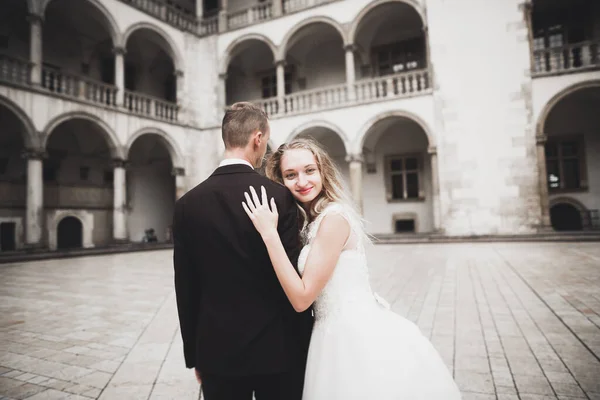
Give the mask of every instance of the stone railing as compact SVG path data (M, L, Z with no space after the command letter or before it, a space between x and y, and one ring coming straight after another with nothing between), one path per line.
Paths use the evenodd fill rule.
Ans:
M54 69L46 68L42 68L42 87L48 91L88 102L110 106L116 106L116 97L117 89L115 86L72 74L68 74Z
M262 99L249 101L259 106L269 115L274 115L278 114L279 110L279 103L277 98L273 96L273 98Z
M353 87L353 91L349 92L347 83L322 88L307 90L286 95L280 102L276 97L251 101L260 106L269 116L282 116L321 111L346 106L356 105L418 95L423 95L431 93L431 80L429 70L419 70L404 73L356 81Z
M28 61L0 54L0 81L4 81L22 85L27 85L30 81L30 64Z
M26 195L27 189L25 183L15 182L0 182L0 208L5 207L25 207L26 201Z
M197 32L200 36L212 35L218 33L219 25L219 20L218 15L205 18L200 22Z
M354 86L355 90L356 102L360 103L365 102L388 98L403 97L427 92L431 87L429 73L428 69L409 72L356 81Z
M283 0L282 3L284 13L290 13L302 10L304 9L331 2L331 0Z
M113 188L109 186L94 186L60 185L56 183L46 183L44 186L44 206L48 208L55 208L59 207L64 208L88 207L112 209L113 205Z
M346 83L338 85L292 93L284 97L284 114L292 114L319 110L323 110L346 104L349 102Z
M158 119L169 121L177 121L179 108L177 104L173 103L147 95L135 92L125 91L124 96L124 107L132 113Z
M548 48L534 51L533 56L534 60L533 71L533 75L538 76L548 75L560 73L569 73L596 68L600 68L600 39L593 41L589 41L552 48Z
M198 21L196 16L167 4L165 0L119 0L136 8L181 30L188 31L200 36L211 35L219 32L219 20L218 16L210 16ZM242 10L228 13L226 21L227 26L225 30L231 29L235 29L271 19L273 17L272 10L272 2L258 3L257 4L247 7ZM283 13L286 14L292 13L316 6L340 0L282 0Z
M256 4L234 12L230 12L227 16L228 25L228 29L234 29L239 28L253 24L253 23L267 20L272 17L272 3L270 2Z

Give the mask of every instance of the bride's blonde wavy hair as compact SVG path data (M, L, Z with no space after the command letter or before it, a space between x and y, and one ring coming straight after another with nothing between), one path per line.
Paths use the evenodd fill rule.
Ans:
M285 153L290 150L302 149L310 151L315 157L322 180L322 190L312 202L307 213L299 203L298 206L303 219L302 224L303 228L308 223L313 221L331 203L338 203L344 206L354 214L356 221L360 221L362 229L362 220L354 202L349 194L345 181L341 173L331 158L327 153L315 140L308 138L297 138L289 142L282 144L276 151L271 154L267 161L266 170L266 176L270 179L284 185L284 181L281 169L281 162Z

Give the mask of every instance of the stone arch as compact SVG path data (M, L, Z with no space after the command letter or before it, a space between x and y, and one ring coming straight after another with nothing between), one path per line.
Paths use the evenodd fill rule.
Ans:
M543 136L545 133L545 124L551 112L558 103L570 95L582 89L595 88L600 88L600 80L589 80L591 81L580 82L567 87L556 94L548 101L542 110L537 120L536 129L537 136Z
M171 38L170 35L161 28L154 24L146 22L140 22L129 26L123 35L120 45L121 47L126 48L129 37L136 31L142 29L148 29L153 31L161 37L167 44L168 48L164 49L167 54L169 54L173 61L174 65L176 71L183 71L183 57L181 51Z
M588 219L588 209L584 204L577 200L571 197L561 196L550 199L549 204L549 210L551 211L554 206L563 205L567 205L572 207L576 209L579 213L580 220L582 229L585 229L589 222ZM553 225L552 222L551 220L551 225Z
M354 43L356 38L356 34L359 26L365 16L369 14L373 10L379 6L386 3L402 3L406 4L411 7L418 13L421 18L422 23L424 29L426 29L427 23L426 13L425 9L421 6L417 0L377 0L371 2L364 7L358 14L354 19L350 27L348 34L348 43Z
M93 214L89 211L78 209L56 209L58 210L47 211L47 222L46 224L48 236L48 243L50 250L57 250L58 241L57 232L59 223L65 218L70 217L78 219L82 226L82 248L89 248L94 247L93 240L94 218Z
M42 145L40 145L36 129L32 121L22 109L15 103L9 99L5 97L0 95L0 105L4 106L12 112L21 122L25 128L25 132L23 136L25 147L33 149L39 148Z
M269 38L264 35L256 33L250 33L237 38L231 42L225 51L223 56L219 65L219 75L226 75L229 65L229 64L236 54L235 51L238 46L247 41L255 40L260 41L266 44L272 52L275 61L277 54L277 48L273 42Z
M303 124L294 129L285 141L286 143L292 140L299 135L305 131L314 128L325 128L330 130L336 133L343 143L346 154L349 154L349 141L347 135L336 125L330 122L323 120L317 120L315 121L310 121Z
M113 158L124 159L125 155L119 140L116 134L110 126L100 118L92 114L81 111L75 111L62 114L52 119L46 126L42 132L42 141L41 146L44 150L54 129L64 122L74 119L82 119L90 121L100 127L104 135Z
M312 16L314 17L309 17L299 22L295 25L287 32L280 45L278 51L277 55L276 60L285 60L289 42L292 37L303 28L309 25L317 23L323 23L331 26L338 31L341 37L343 45L346 46L348 42L346 31L342 25L333 19L328 17L322 16Z
M97 9L104 17L107 23L108 28L112 39L113 47L117 47L121 42L121 35L120 30L116 21L110 12L106 7L100 0L80 0L83 1L87 1L91 5ZM47 6L54 0L47 0L42 6L42 13L45 14Z
M399 117L408 119L414 122L421 127L427 137L429 148L436 148L437 145L432 131L424 120L410 112L399 110L392 111L381 113L372 118L363 125L351 148L353 154L361 154L363 150L363 146L368 133L372 127L376 125L378 122L388 118Z
M161 141L166 148L170 155L173 168L185 168L184 158L179 147L172 137L163 130L159 128L145 127L134 133L129 139L125 147L125 154L129 159L129 153L136 140L145 135L151 134L158 135L161 139Z

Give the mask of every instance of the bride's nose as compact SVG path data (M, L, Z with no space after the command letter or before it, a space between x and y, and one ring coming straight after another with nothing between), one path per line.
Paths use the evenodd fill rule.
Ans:
M307 180L305 175L303 174L299 174L298 177L297 184L299 187L303 187L307 184Z

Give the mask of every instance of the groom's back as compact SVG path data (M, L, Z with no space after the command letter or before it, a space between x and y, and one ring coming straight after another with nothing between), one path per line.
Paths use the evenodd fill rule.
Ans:
M174 223L174 235L187 259L185 268L193 272L187 275L186 282L177 282L177 262L175 267L178 297L187 290L192 292L197 302L197 307L184 313L180 318L192 319L195 334L192 355L186 350L186 358L194 356L196 367L204 372L237 375L279 372L285 370L300 348L297 335L306 323L306 316L297 315L287 299L276 277L263 241L243 209L244 193L251 185L258 191L261 185L266 187L269 197L275 198L280 215L278 229L292 263L296 263L300 245L298 237L297 209L292 196L286 188L265 178L246 165L236 164L218 168L208 179L190 191L177 202Z

